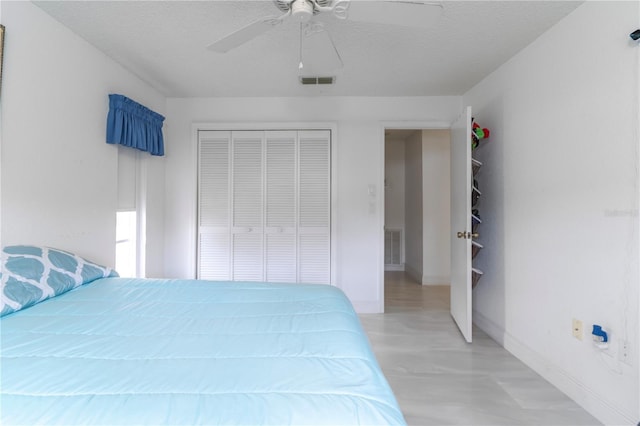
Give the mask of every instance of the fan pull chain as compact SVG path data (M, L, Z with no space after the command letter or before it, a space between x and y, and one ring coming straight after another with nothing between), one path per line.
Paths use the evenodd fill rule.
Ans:
M300 34L299 53L299 70L302 70L304 66L303 63L303 23L300 23Z

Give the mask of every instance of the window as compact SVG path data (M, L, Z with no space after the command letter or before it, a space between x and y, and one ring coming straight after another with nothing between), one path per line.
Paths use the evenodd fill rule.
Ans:
M115 268L121 277L136 277L137 261L137 250L136 237L137 233L136 214L136 210L130 211L121 211L117 212L116 225L116 261Z

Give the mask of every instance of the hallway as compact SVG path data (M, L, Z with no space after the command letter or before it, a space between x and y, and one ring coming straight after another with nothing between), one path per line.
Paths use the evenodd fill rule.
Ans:
M414 282L403 272L385 272L385 314L361 314L360 318L378 360L397 398L409 425L593 425L601 423L478 329L474 327L472 344L467 344L453 322L449 312L449 286L422 286Z

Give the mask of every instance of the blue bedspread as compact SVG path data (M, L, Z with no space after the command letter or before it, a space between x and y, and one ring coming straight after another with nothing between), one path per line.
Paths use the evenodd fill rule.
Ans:
M0 425L201 425L210 424L279 425L292 424L347 425L352 424L379 425L405 424L392 392L377 363L355 313L343 293L334 287L318 285L210 282L189 280L152 280L104 278L1 319Z

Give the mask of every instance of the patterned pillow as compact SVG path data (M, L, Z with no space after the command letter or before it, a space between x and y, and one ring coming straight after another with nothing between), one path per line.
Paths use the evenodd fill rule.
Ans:
M90 262L74 254L52 248L31 246L8 246L3 249L0 259L1 264L0 293L0 317L30 306L47 299L66 292L79 286L103 277L118 276L114 270Z

